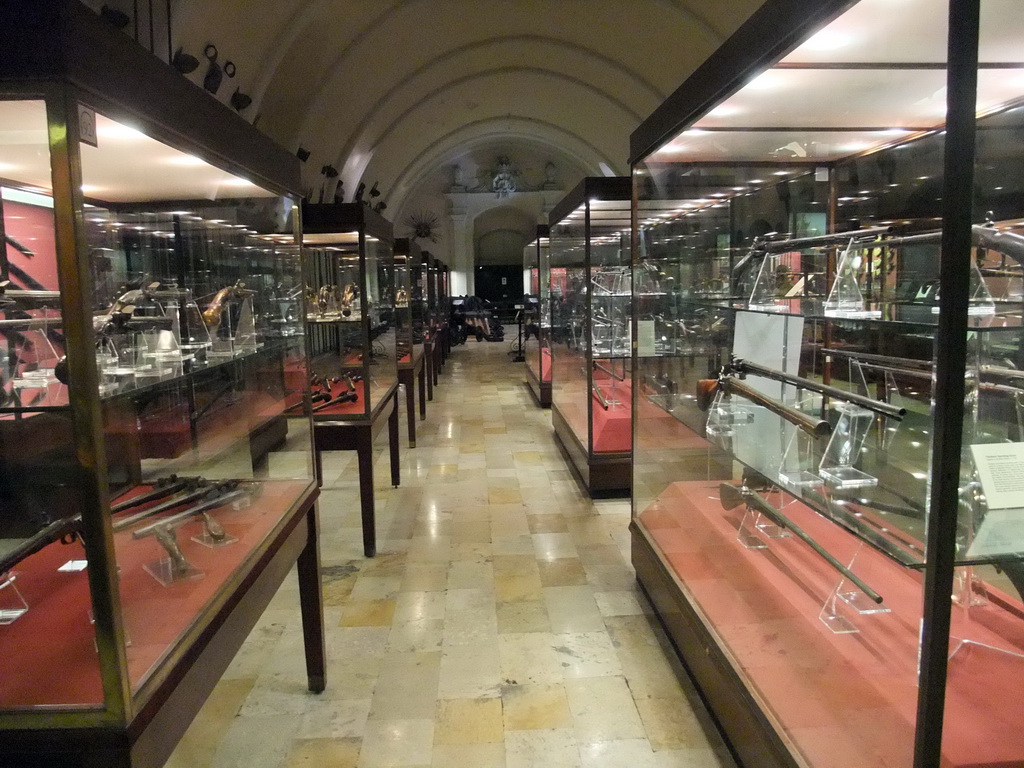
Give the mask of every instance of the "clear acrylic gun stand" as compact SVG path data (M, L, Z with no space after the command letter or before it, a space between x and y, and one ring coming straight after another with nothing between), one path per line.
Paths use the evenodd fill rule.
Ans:
M860 632L857 621L860 617L892 612L884 603L876 603L843 575L825 601L819 613L819 619L835 634L851 634ZM857 557L864 545L860 543L846 567L852 572Z
M0 575L0 626L11 624L19 618L29 610L28 604L15 585L16 575L12 570Z
M878 479L858 469L854 465L859 459L868 433L874 421L874 416L872 411L847 403L834 406L840 415L818 468L819 474L826 484L833 488L843 489L878 485Z

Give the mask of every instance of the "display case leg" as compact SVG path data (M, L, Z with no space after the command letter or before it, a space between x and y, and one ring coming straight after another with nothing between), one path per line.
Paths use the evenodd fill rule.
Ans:
M426 420L426 365L419 370L418 381L419 407L419 412L420 420Z
M326 663L322 592L320 576L319 528L316 506L311 506L306 514L307 542L297 560L297 569L306 666L309 691L316 693L322 692L326 686Z
M397 488L400 484L400 464L399 441L399 420L397 394L396 392L394 406L389 418L389 441L391 468L391 475L392 485Z
M375 508L373 472L372 440L368 435L357 450L357 454L359 469L360 495L364 556L369 557L374 557L376 553Z

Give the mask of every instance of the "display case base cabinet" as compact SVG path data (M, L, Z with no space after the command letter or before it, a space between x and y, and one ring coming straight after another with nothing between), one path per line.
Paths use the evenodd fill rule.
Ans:
M694 681L731 748L742 764L748 768L806 768L805 764L794 759L760 709L696 612L686 599L675 579L662 563L644 535L633 522L631 528L631 557L638 582L651 603L684 666Z
M298 575L309 691L318 693L324 691L326 665L319 560L318 527L313 492L250 569L246 577L125 728L5 731L0 736L0 743L4 744L0 765L7 768L161 768L295 564Z
M407 362L398 362L398 380L405 388L407 423L409 444L412 449L416 446L416 400L418 387L419 409L419 419L426 420L426 373L425 356L422 350L416 349L413 354L411 360Z
M570 463L584 486L590 493L621 492L629 491L631 487L631 461L629 452L600 454L591 454L580 441L557 407L552 405L552 421L556 438L569 459Z
M550 381L546 382L540 381L535 372L531 369L527 369L527 383L534 398L541 407L551 407L552 389L552 385Z
M379 401L379 405L369 421L354 422L314 422L315 469L318 486L323 485L322 451L355 450L357 454L359 473L362 530L365 557L374 557L376 552L375 502L373 472L373 443L384 427L388 428L392 486L400 485L399 424L396 385Z

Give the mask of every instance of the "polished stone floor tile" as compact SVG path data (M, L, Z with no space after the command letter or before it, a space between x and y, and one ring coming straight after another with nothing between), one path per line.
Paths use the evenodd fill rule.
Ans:
M397 766L429 766L433 743L434 719L394 719L368 722L364 736L357 768L393 768Z
M579 750L573 730L568 727L559 729L507 731L505 743L506 749L506 768L577 768L581 766Z
M368 600L361 602L349 602L345 605L340 624L343 627L389 627L392 622L396 604L394 600Z
M498 603L496 607L499 634L510 634L532 632L551 633L551 626L543 600L524 600L519 602Z
M501 743L504 739L502 716L502 700L498 698L478 698L476 699L443 699L438 701L434 733L434 744L462 744Z
M573 679L566 679L565 686L577 736L581 742L646 738L646 734L628 685L622 676Z
M327 766L334 768L356 768L360 752L361 738L300 738L295 741L284 768L323 768Z
M568 558L542 561L538 564L542 584L546 587L567 586L582 586L588 583L586 571L578 558Z
M580 632L603 631L604 622L594 598L594 590L588 586L562 586L558 587L545 587L542 591L552 625L554 632Z
M402 451L402 485L391 488L385 435L375 445L374 463L379 555L363 558L355 455L339 451L324 454L326 484L319 500L328 688L318 696L307 692L296 580L287 579L167 764L169 768L429 768L732 768L731 759L680 669L636 584L629 562L629 499L591 499L579 486L553 439L550 411L537 408L523 384L523 367L508 362L504 345L473 342L454 350L418 430L418 448Z
M549 683L545 684L525 684L507 685L502 688L502 700L504 707L504 726L506 730L543 730L565 728L571 728L573 723L564 687L561 683Z

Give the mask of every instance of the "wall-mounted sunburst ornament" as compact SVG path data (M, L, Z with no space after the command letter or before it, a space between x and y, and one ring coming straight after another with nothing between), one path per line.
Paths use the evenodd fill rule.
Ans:
M408 237L416 239L428 240L433 243L437 243L439 235L438 229L439 217L434 213L428 210L423 210L409 215L404 219L404 223L411 228Z

